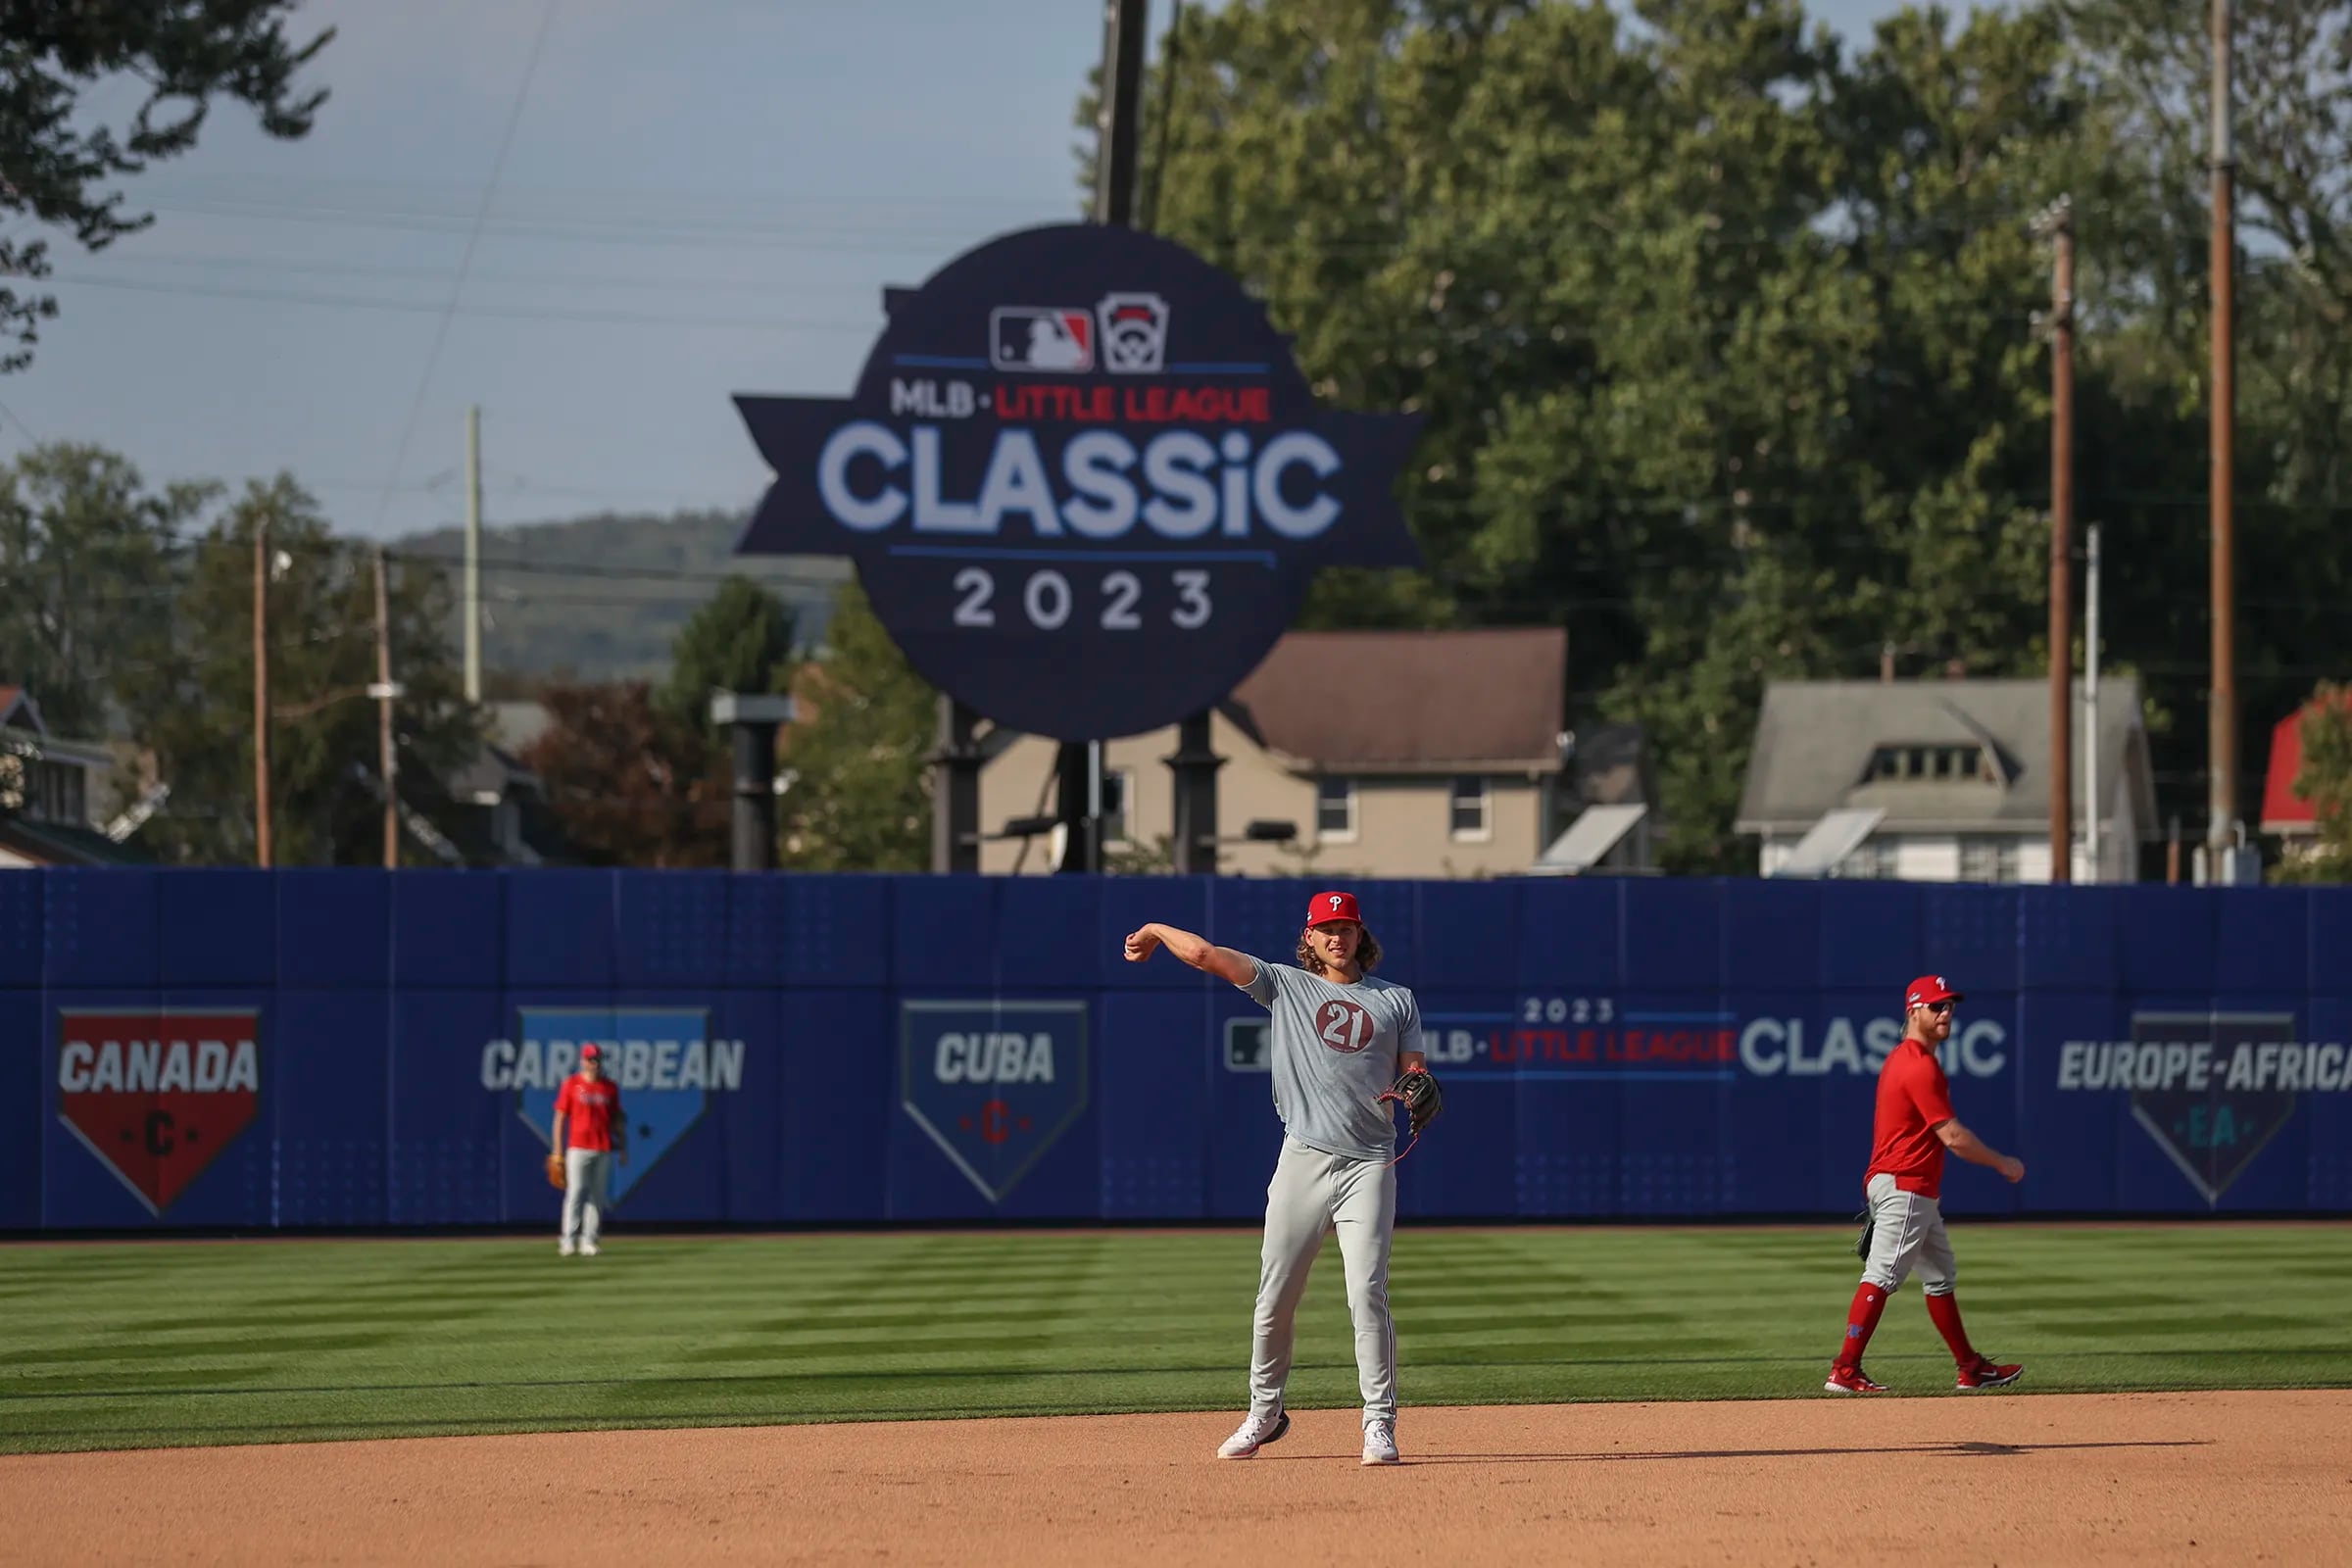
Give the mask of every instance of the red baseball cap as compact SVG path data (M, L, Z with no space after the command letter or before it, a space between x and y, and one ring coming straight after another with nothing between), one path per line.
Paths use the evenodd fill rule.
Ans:
M580 1053L580 1060L601 1060L604 1054L600 1047L592 1042L583 1046Z
M1906 991L1906 1008L1928 1005L1948 1000L1956 1003L1965 1000L1963 994L1950 988L1942 976L1931 974L1921 976L1912 981Z
M1354 895L1342 892L1325 892L1318 894L1311 900L1304 923L1309 926L1342 920L1363 923Z

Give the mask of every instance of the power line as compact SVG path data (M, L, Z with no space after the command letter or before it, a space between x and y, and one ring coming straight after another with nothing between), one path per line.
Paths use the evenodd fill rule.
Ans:
M391 503L392 491L421 411L476 249L533 80L554 13L555 0L542 0L542 9L522 76L515 92L487 181L443 310L387 475L376 520L379 528Z

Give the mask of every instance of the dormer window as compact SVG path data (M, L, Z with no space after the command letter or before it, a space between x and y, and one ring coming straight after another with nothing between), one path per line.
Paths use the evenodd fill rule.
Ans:
M1864 782L1873 783L1927 782L1996 782L1982 744L1922 743L1914 744L1882 745L1874 749Z

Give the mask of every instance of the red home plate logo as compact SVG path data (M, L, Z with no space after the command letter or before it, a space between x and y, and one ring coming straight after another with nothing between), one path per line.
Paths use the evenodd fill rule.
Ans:
M253 1120L259 1104L260 1036L257 1009L61 1009L56 1070L61 1119L156 1215L160 1215Z

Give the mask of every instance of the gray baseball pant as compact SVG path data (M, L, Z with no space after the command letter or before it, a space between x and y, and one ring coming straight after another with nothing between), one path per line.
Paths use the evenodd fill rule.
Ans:
M1937 1200L1898 1189L1893 1175L1881 1173L1865 1184L1874 1223L1870 1251L1861 1280L1892 1295L1915 1266L1920 1274L1924 1293L1933 1296L1951 1295L1956 1281L1956 1263Z
M1269 1417L1280 1410L1293 1357L1295 1314L1327 1226L1338 1234L1353 1329L1364 1421L1395 1420L1396 1349L1387 1287L1396 1206L1396 1174L1391 1164L1325 1153L1286 1136L1268 1191L1260 1284L1255 1306L1250 1395L1251 1414Z
M609 1201L609 1180L612 1157L610 1152L569 1148L565 1153L566 1184L562 1220L562 1240L567 1244L596 1245L600 1234L602 1211Z

